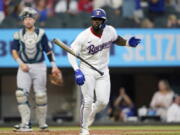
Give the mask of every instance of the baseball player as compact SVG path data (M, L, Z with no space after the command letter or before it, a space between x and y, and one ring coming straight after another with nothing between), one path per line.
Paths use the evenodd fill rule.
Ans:
M89 135L88 127L94 122L95 114L105 108L109 101L110 93L110 81L108 65L109 59L110 48L112 45L114 43L121 46L136 47L140 43L140 39L132 37L128 40L126 40L117 34L115 28L109 25L106 25L106 12L102 9L96 9L91 13L92 26L86 29L78 35L74 42L71 45L72 50L78 55L80 56L95 67L105 73L102 76L87 65L81 61L80 66L79 66L74 56L68 53L68 58L75 72L75 79L77 84L81 86L81 89L83 100L80 111L81 117L81 126L80 135ZM94 96L94 90L96 95L96 100L93 104Z
M42 29L36 28L34 25L36 21L37 14L36 10L35 10L31 8L27 7L25 8L24 8L20 15L20 17L22 20L24 28L14 33L14 38L12 48L12 54L14 58L19 65L18 71L17 74L17 84L16 97L18 104L18 110L20 114L21 118L21 124L19 125L15 125L14 128L18 131L32 131L30 123L30 109L28 103L28 95L30 91L31 86L33 83L33 87L35 94L36 112L39 125L39 128L43 130L48 128L48 125L46 123L47 103L46 82L46 66L44 62L44 52L46 53L48 58L51 63L52 67L52 74L59 74L61 73L59 69L57 67L55 61L53 52L44 30Z

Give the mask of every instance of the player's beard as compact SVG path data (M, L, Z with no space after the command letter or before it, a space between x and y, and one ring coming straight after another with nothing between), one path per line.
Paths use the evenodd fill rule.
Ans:
M95 32L96 31L97 32L101 30L100 27L101 24L97 25L94 25L92 26Z

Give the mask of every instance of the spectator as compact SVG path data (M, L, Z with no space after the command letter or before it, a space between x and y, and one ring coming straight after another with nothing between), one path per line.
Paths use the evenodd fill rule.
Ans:
M147 18L146 18L142 20L141 23L141 28L154 28L154 23L152 22Z
M107 6L107 2L106 1L108 0L94 0L93 3L93 5L94 9L101 8L105 6Z
M63 13L61 12L65 13L63 12L74 14L78 13L77 12L77 8L78 10L77 5L77 1L75 0L58 0L60 1L56 4L55 8L55 12L58 13Z
M20 5L21 3L22 8L29 7L34 7L35 5L34 0L21 0Z
M177 18L176 15L173 14L168 16L167 24L167 28L175 28L180 27L180 22Z
M55 6L54 8L56 0L47 0L47 7L49 10L50 16L53 16L55 12L54 10Z
M180 0L168 0L169 4L174 7L174 9L178 12L180 12Z
M167 110L171 103L172 103L172 98L173 100L174 93L170 87L169 82L166 80L160 80L158 84L159 89L154 95L150 104L151 108L155 110L157 115L161 115L160 116L162 120L166 120L166 116Z
M113 9L118 9L122 6L123 0L105 0L107 1L107 5Z
M84 12L91 13L93 9L93 0L78 0L78 8L79 12L83 12L82 11Z
M123 13L122 14L124 18L134 18L134 14L135 8L136 5L135 0L124 0L122 6L122 11Z
M151 21L153 21L158 17L162 17L165 13L165 0L149 0L148 5L149 11L148 12L148 16Z
M114 103L114 108L113 112L115 121L122 120L122 121L126 121L128 117L135 116L135 109L132 101L128 95L127 95L124 87L121 87L119 90L119 95L116 99Z
M143 13L141 9L140 2L139 0L124 0L122 6L122 10L123 22L122 20L121 24L122 22L121 27L137 27L139 25L140 21L140 20L143 16Z
M180 96L179 95L175 95L173 101L173 102L169 108L168 107L167 116L167 122L180 122Z
M110 7L114 9L118 9L122 4L122 1L124 0L94 0L93 3L93 5L94 9L101 8L106 6Z
M0 25L1 23L4 19L5 18L4 7L4 0L0 0Z
M39 15L39 22L41 27L45 26L45 22L50 15L50 11L47 7L46 9L47 3L46 4L47 0L37 0L36 3L36 10L38 11Z

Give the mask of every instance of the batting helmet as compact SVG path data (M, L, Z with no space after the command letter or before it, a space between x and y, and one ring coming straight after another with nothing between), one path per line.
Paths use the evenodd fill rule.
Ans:
M27 17L30 17L35 19L36 18L38 14L36 10L30 7L25 7L21 12L19 16L22 20L23 19Z
M106 25L106 18L107 20L106 16L106 12L102 9L95 9L97 10L93 10L91 14L91 18L93 19L94 18L99 18L104 20L102 24L100 26L99 24L99 29L104 29Z
M106 20L107 19L106 16L106 12L102 9L97 9L93 10L91 14L91 18L98 18Z

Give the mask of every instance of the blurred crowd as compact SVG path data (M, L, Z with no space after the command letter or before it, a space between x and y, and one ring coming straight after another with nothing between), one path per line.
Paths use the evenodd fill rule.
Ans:
M180 0L0 0L0 27L8 27L7 22L10 28L20 26L18 25L13 25L13 23L19 23L18 16L22 9L26 6L32 7L36 9L39 13L39 17L38 22L41 27L87 27L88 23L88 17L92 10L98 8L102 8L106 10L108 18L108 23L117 27L134 28L138 27L139 28L175 28L180 27ZM57 25L58 21L63 22L60 20L64 20L63 25ZM73 20L78 25L74 25L72 22ZM65 16L70 16L69 18Z
M151 101L148 106L144 106L140 108L137 108L130 97L128 95L125 88L120 86L119 91L119 95L117 95L115 99L114 97L113 103L109 108L107 112L107 113L113 121L124 121L122 122L131 121L136 121L140 120L153 121L173 122L180 122L180 95L174 92L174 91L170 86L169 82L167 80L163 79L158 81L158 85L157 83L158 89L153 95Z

